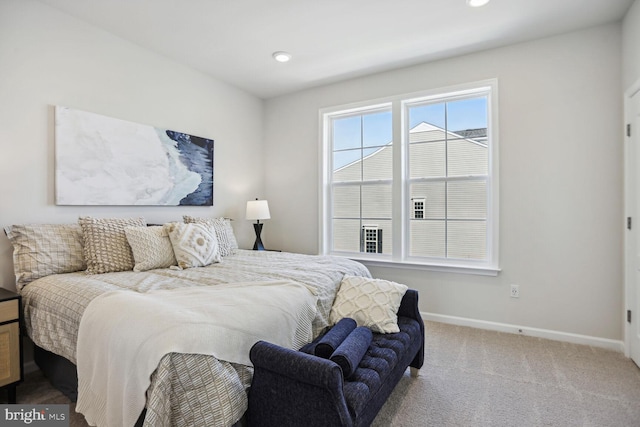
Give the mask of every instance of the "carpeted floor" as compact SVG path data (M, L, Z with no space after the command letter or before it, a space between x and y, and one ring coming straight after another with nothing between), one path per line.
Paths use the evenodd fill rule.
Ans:
M60 392L51 386L46 378L38 371L31 373L25 375L24 382L17 387L17 404L69 404L69 423L70 427L87 427L88 425L82 414L75 412L75 404ZM5 404L9 401L4 393L0 395L0 404Z
M597 348L516 335L431 322L427 322L425 365L418 378L411 378L407 372L373 423L373 427L406 426L607 426L623 427L640 426L640 369L630 360L619 353ZM18 387L18 403L70 403L61 393L51 387L37 371L27 376L24 383ZM87 426L84 419L70 404L71 427ZM1 395L0 403L6 402L6 395Z
M427 343L425 364L417 381L405 375L375 420L374 426L615 426L640 426L640 369L621 353L597 348L510 334L428 322L426 326Z

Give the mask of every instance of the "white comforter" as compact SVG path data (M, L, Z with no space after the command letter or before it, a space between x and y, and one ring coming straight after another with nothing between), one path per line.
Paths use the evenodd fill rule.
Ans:
M77 349L79 396L76 410L84 414L89 424L110 427L134 425L145 404L145 392L151 383L151 376L163 356L170 353L208 354L227 362L250 365L249 352L251 346L261 339L289 348L298 348L312 339L312 322L316 313L316 295L306 286L293 281L275 281L227 284L209 288L197 288L157 291L143 294L127 291L116 291L104 294L94 299L85 311L80 324Z

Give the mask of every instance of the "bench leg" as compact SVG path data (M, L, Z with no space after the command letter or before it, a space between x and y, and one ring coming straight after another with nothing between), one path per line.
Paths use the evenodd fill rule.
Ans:
M418 368L410 367L410 376L414 378L417 378L419 376L420 370Z

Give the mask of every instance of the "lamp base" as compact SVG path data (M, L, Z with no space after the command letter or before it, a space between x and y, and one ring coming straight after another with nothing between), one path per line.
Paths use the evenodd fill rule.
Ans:
M256 235L256 239L253 248L253 250L265 250L265 249L261 240L261 233L263 225L264 224L258 223L254 223L256 224L253 224Z

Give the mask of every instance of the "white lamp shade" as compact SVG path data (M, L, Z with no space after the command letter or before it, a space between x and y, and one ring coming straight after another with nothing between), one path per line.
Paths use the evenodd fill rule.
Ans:
M253 201L248 201L246 209L246 220L259 220L270 219L270 213L267 200L255 200Z

